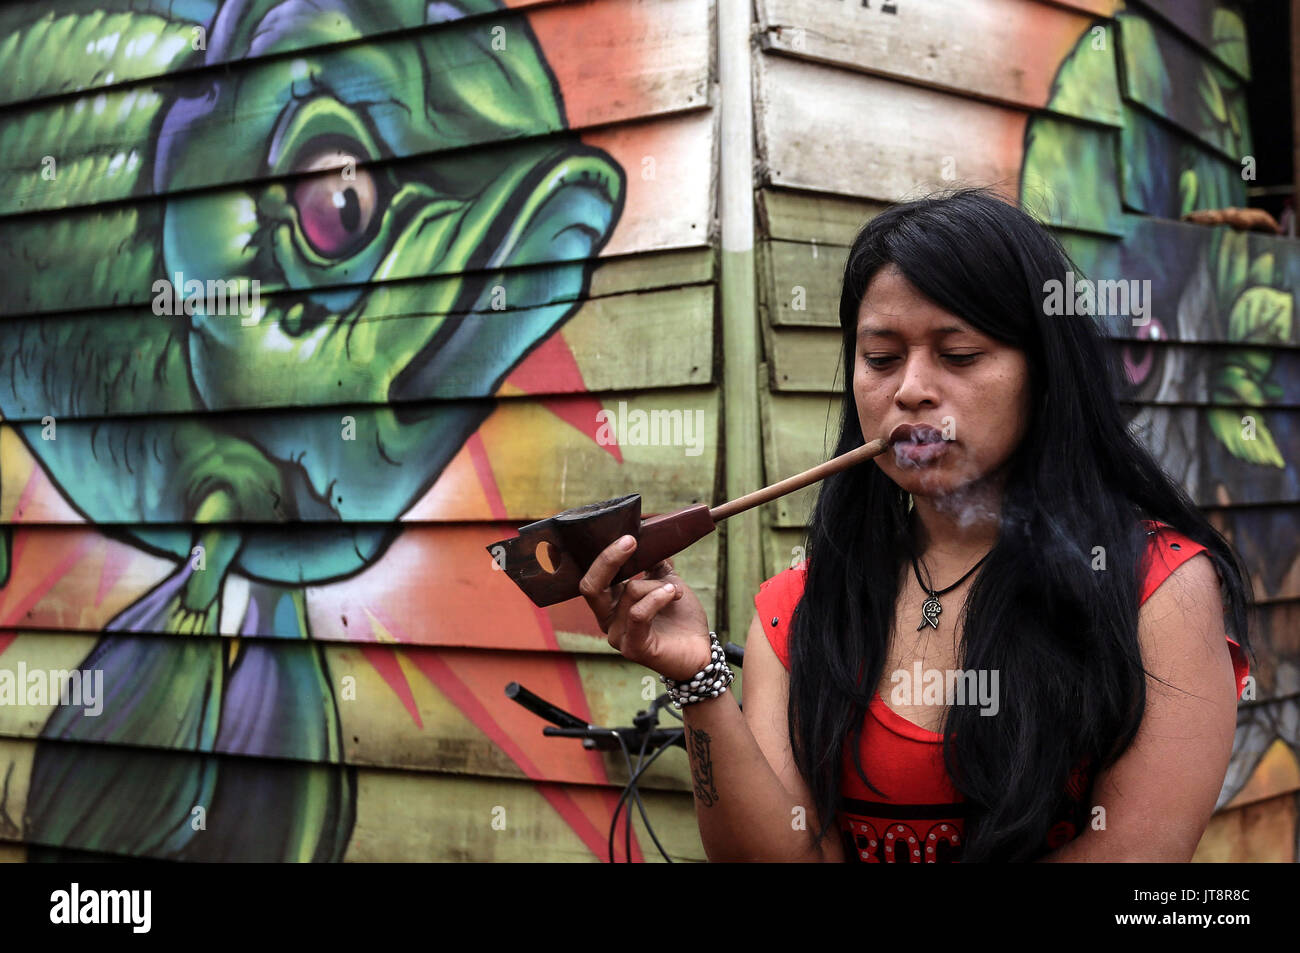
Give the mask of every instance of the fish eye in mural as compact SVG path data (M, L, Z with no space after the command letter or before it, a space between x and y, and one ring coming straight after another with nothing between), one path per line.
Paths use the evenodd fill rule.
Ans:
M512 368L560 327L587 294L593 259L620 219L626 178L615 161L569 134L531 135L537 128L565 129L562 95L527 21L492 0L373 0L41 4L9 15L6 26L78 84L78 53L62 39L108 13L121 28L117 43L180 74L137 99L125 129L135 137L114 187L132 204L82 216L74 230L20 223L0 236L0 258L39 264L9 271L8 312L57 311L74 288L115 302L113 282L195 279L241 292L241 308L213 307L211 298L167 316L113 322L91 311L0 320L0 352L12 356L0 394L0 411L78 514L133 545L177 561L177 571L112 621L82 668L103 670L112 718L90 718L76 705L55 708L36 751L25 822L29 843L78 844L88 850L187 860L341 860L357 811L355 769L343 765L338 704L320 646L311 640L302 587L349 577L375 563L395 537L399 519L423 496L494 407L492 397ZM292 640L185 638L224 630L222 589L233 572L249 580L249 598L235 631ZM437 24L500 10L507 52L495 48L491 30L450 30ZM123 251L116 278L86 252L115 238ZM213 751L283 758L271 767L203 756ZM197 837L191 810L201 804L221 837ZM382 55L356 38L393 33ZM193 751L160 758L119 744ZM46 414L60 420L57 440L41 439ZM66 143L42 145L75 169ZM91 182L67 204L94 202ZM6 532L0 580L9 574L10 551ZM110 416L77 420L88 405ZM82 122L122 122L107 113Z

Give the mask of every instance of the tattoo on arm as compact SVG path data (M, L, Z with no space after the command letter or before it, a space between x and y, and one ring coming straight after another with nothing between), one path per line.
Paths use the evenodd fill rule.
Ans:
M711 738L706 732L687 726L693 774L694 792L698 800L706 807L712 807L719 799L714 781L710 750Z

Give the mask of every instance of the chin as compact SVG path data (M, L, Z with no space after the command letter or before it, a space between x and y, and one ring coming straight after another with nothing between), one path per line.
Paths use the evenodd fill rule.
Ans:
M921 467L904 467L891 463L881 465L882 471L903 490L915 496L928 496L943 495L955 489L962 482L943 465L933 464Z
M918 466L901 465L892 461L880 466L886 475L904 491L914 496L927 497L943 497L952 495L969 488L973 489L983 478L983 474L963 472L947 460L940 460L926 465Z
M959 490L963 484L958 481L946 479L940 476L921 477L911 475L904 478L896 479L895 482L906 492L914 497L937 498L948 496Z

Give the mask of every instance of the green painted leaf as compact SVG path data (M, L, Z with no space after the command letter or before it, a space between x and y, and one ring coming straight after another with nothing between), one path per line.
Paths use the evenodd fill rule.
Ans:
M1268 286L1274 284L1273 278L1275 266L1275 256L1270 252L1265 252L1252 259L1248 275L1248 282L1252 285L1263 285Z
M1201 104L1212 119L1221 124L1229 123L1228 114L1222 91L1213 72L1207 64L1202 66L1202 73L1198 83L1198 92Z
M1246 32L1244 24L1239 14L1231 9L1220 7L1214 11L1212 26L1212 46L1214 54L1243 76L1249 78L1250 74Z
M1059 226L1088 228L1114 233L1123 227L1119 202L1119 175L1116 163L1115 133L1039 115L1029 127L1022 170L1021 199L1023 205L1042 220Z
M1114 29L1109 25L1094 24L1083 35L1057 71L1049 101L1049 108L1067 115L1101 119L1118 125L1124 122L1116 69ZM1104 30L1104 41L1101 49L1094 49L1092 31L1098 28Z
M1273 352L1268 349L1261 348L1257 349L1233 349L1224 352L1224 361L1239 366L1259 380L1267 375L1273 364Z
M1285 463L1267 427L1258 414L1248 415L1254 418L1254 439L1247 439L1244 435L1243 415L1238 410L1208 410L1207 417L1212 431L1234 457L1252 464L1274 466L1285 470Z
M1196 209L1197 193L1197 179L1194 171L1186 168L1179 176L1180 216L1188 214Z
M1247 369L1235 364L1227 364L1220 367L1212 397L1214 403L1254 406L1260 406L1265 403L1264 395L1253 374Z
M1228 313L1230 305L1237 297L1246 285L1249 268L1249 255L1247 235L1226 227L1217 228L1219 244L1215 261L1215 287L1220 314Z
M1137 101L1154 107L1158 104L1167 113L1167 104L1171 94L1168 77L1152 25L1143 17L1120 12L1116 18L1119 25L1122 55L1129 96Z
M1291 335L1293 299L1290 293L1267 287L1250 287L1240 295L1234 303L1229 316L1229 339L1233 341L1247 341L1271 344L1289 344Z

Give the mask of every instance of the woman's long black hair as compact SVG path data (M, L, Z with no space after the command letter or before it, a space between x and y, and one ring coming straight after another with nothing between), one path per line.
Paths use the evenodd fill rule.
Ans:
M1061 809L1072 767L1086 762L1091 776L1117 759L1132 742L1145 710L1145 676L1137 635L1139 600L1138 561L1146 539L1140 518L1160 519L1206 547L1219 573L1228 632L1248 651L1249 575L1227 542L1129 431L1117 401L1118 364L1093 317L1045 314L1045 283L1081 273L1052 235L1023 211L983 189L966 189L891 207L867 222L848 253L841 296L844 390L837 455L864 444L853 389L858 313L867 285L880 268L890 262L928 299L991 337L1023 351L1031 373L1031 421L1008 471L997 541L969 590L959 657L964 670L997 670L1001 692L997 716L983 716L975 705L951 705L942 728L944 762L968 807L962 862L1031 860L1043 854L1046 836ZM878 795L857 756L863 717L882 675L900 576L913 551L906 493L872 462L836 473L822 482L807 534L808 569L803 597L791 621L789 731L797 766L810 786L821 828L810 833L817 844L835 824L846 738L860 776ZM1105 569L1093 569L1098 546L1104 547Z

